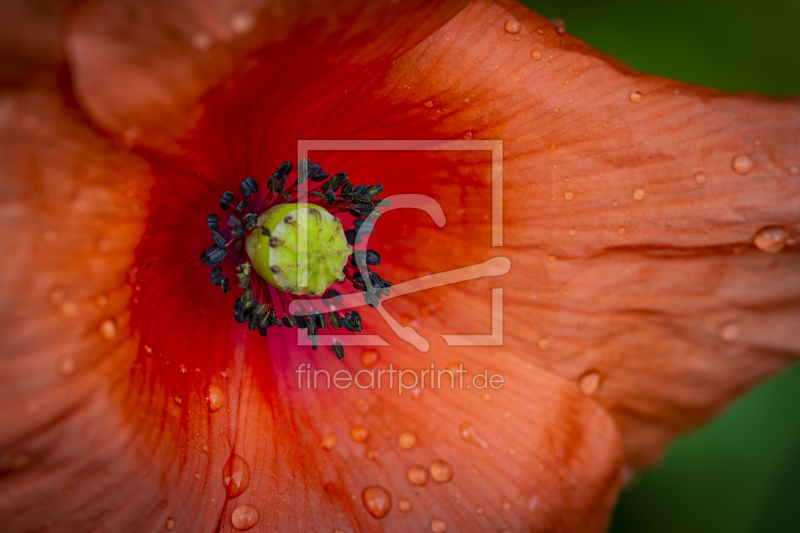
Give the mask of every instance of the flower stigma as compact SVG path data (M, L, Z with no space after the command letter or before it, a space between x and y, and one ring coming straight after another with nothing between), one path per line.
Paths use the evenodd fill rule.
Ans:
M213 286L219 286L226 295L232 288L231 279L235 271L237 285L242 291L234 303L234 319L266 337L269 327L305 328L313 350L317 350L319 330L362 332L363 326L359 312L343 308L341 293L331 286L349 281L362 293L366 304L377 308L382 297L388 296L392 283L383 279L370 268L381 264L380 255L373 250L353 249L371 231L381 214L379 207L391 204L376 197L384 191L380 184L368 187L362 184L355 187L343 171L331 176L319 165L306 158L300 163L295 181L288 180L294 166L289 162L283 162L267 180L267 188L260 193L258 182L250 176L239 184L243 199L237 203L232 191L223 192L218 205L225 211L235 208L227 217L212 213L205 220L215 242L199 256L201 261L211 268L210 276ZM304 312L289 314L283 295L297 303ZM344 357L344 346L335 340L331 347L338 360ZM301 191L306 202L299 202Z

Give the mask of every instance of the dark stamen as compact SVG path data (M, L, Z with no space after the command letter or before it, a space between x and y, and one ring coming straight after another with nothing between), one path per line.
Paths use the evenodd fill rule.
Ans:
M213 213L207 216L207 225L210 230L217 230L219 227L219 217L217 214Z
M344 349L342 344L338 342L335 342L331 347L334 353L339 360L343 359L345 355L344 353Z
M226 191L222 196L219 202L220 207L225 210L229 209L230 205L234 200L234 196L232 192Z

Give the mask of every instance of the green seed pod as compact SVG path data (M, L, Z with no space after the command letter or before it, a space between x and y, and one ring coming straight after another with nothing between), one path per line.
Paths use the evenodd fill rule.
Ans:
M333 283L345 279L343 269L352 251L346 240L341 222L322 207L311 204L292 204L274 206L259 216L257 226L268 230L269 236L266 231L254 231L246 239L246 250L253 268L259 275L276 288L293 294L319 296Z

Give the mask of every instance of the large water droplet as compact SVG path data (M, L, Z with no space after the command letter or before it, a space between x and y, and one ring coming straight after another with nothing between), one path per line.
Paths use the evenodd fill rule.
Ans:
M363 504L369 513L374 517L379 519L385 517L389 512L391 508L391 496L385 489L379 486L367 486L362 492L362 500Z
M248 463L240 455L233 454L226 463L223 472L223 482L228 499L237 497L246 491L249 486L250 476L250 471Z
M410 467L407 474L409 479L413 484L418 485L423 485L427 482L428 478L428 472L423 466L414 466Z
M167 530L171 530L175 528L176 524L175 520L171 517L167 519L165 523L165 527Z
M574 198L574 194L573 191L568 191L564 192L564 198L567 200L571 200Z
M707 179L706 175L702 172L699 172L695 174L694 179L698 184L702 184L706 183Z
M210 412L215 412L221 408L224 402L225 395L221 388L210 383L206 388L205 395L205 400Z
M635 188L633 192L633 198L637 200L643 200L645 196L645 190L641 188Z
M583 374L579 379L579 387L582 392L587 395L594 395L598 390L601 383L601 375L595 371L590 371Z
M360 426L356 426L351 429L351 437L354 441L363 443L369 439L370 433L368 429Z
M429 100L424 102L424 106L428 108L432 108L434 104L432 100Z
M400 511L407 512L411 510L412 509L412 505L410 501L404 498L398 501L398 507Z
M331 433L324 436L321 440L321 447L324 449L329 451L335 448L338 442L338 438L335 434Z
M404 449L407 450L411 449L416 446L418 442L418 437L413 433L409 432L405 432L399 436L398 442L399 446Z
M437 460L431 464L430 469L431 478L440 483L444 483L450 481L453 476L453 467L448 463L441 460Z
M631 101L637 103L641 102L642 98L642 93L639 91L635 91L631 93L629 97Z
M234 527L241 530L246 530L255 526L259 520L259 514L255 508L249 505L241 505L234 510L231 516L231 522Z
M74 359L68 357L64 357L58 361L58 366L57 364L58 372L63 376L68 376L73 374L76 365Z
M99 329L101 335L105 340L109 341L113 340L116 334L117 327L115 321L110 318L105 320L100 324Z
M535 50L531 52L531 57L536 61L540 61L542 58L542 54L540 51L536 50Z
M248 11L237 11L230 16L229 25L232 31L237 34L242 35L250 32L254 27L256 23L256 19L252 12Z
M537 341L537 345L539 349L544 350L548 349L550 344L550 341L546 338L542 338Z
M748 173L752 170L753 163L749 156L741 154L734 157L732 161L732 166L733 170L739 174L744 175Z
M444 533L447 529L447 525L445 521L440 519L434 519L431 523L431 530L435 533Z
M504 28L507 33L512 34L519 34L522 29L521 23L515 20L508 20L505 24Z
M753 239L755 245L761 250L765 252L774 253L781 251L789 238L789 233L784 227L778 226L769 226L759 230L755 235Z
M460 427L460 434L462 439L483 449L488 449L488 443L479 436L473 425L467 422L463 422Z
M362 354L362 364L367 367L374 366L377 362L379 358L379 354L378 354L377 350L371 349L366 349Z

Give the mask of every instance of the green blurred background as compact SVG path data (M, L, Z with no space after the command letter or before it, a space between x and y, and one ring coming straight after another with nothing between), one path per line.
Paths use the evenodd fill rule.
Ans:
M800 365L795 367L757 388L709 425L675 442L658 467L645 472L623 493L613 524L612 533L707 533L800 532ZM542 16L563 18L567 32L643 71L731 91L749 91L775 95L800 94L800 0L637 0L522 0Z

